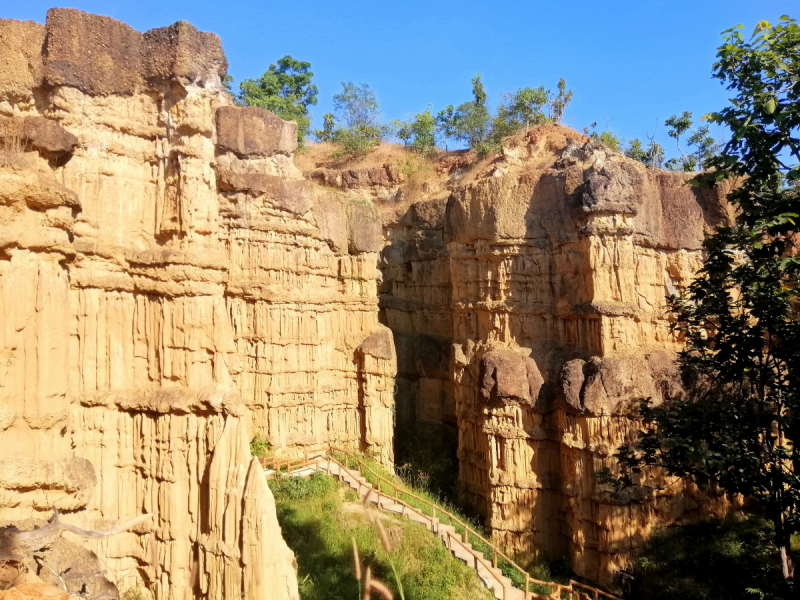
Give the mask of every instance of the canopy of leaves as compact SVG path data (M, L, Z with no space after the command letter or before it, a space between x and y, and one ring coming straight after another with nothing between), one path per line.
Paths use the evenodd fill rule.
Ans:
M318 87L311 83L314 74L310 70L310 63L296 60L287 55L277 61L277 65L271 63L268 70L258 79L249 79L241 82L239 99L242 103L267 109L286 120L292 120L298 122L298 140L302 143L303 137L310 132L310 122L308 107L317 103Z
M645 147L638 138L633 138L628 144L624 152L629 157L653 168L661 168L664 158L664 151L662 146L653 140Z
M336 116L345 126L336 126L334 114L328 113L324 116L324 128L315 130L315 137L321 141L332 142L339 147L337 155L355 156L363 154L379 144L386 134L387 130L380 122L380 106L374 91L367 83L342 82L342 90L333 96L333 103Z
M430 109L417 114L413 119L406 122L395 122L391 124L397 129L397 137L407 145L409 145L418 153L424 156L428 155L435 149L437 124L437 117L433 116ZM452 112L452 106L448 107Z
M736 177L736 185L727 198L739 208L734 226L721 226L705 241L706 262L684 296L670 301L675 320L673 331L687 342L680 359L688 395L656 407L645 401L641 411L645 426L637 443L621 448L618 457L623 468L623 483L634 481L644 465L658 465L673 474L758 499L774 525L776 545L784 550L784 575L791 578L792 570L787 549L791 533L800 530L800 456L794 445L800 438L800 325L798 318L800 261L793 256L800 197L797 187L800 140L800 27L785 16L776 27L762 21L748 43L738 27L726 32L713 73L737 94L728 107L707 117L710 121L729 126L733 136L719 154L708 161L714 170L696 176L695 186Z
M351 82L342 82L342 91L333 96L333 102L335 114L348 128L355 129L361 127L377 127L380 122L380 107L374 90L366 83L355 84Z

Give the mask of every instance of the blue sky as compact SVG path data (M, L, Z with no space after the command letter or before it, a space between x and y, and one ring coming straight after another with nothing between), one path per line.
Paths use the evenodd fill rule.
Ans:
M800 0L745 0L615 0L495 1L491 2L397 0L393 2L350 0L332 1L148 0L70 0L70 7L117 18L141 31L183 20L220 35L230 64L229 73L238 81L259 75L284 54L311 62L319 90L319 104L313 108L314 125L319 127L342 81L367 82L376 90L386 120L405 117L433 105L433 111L471 99L470 78L480 71L490 100L496 104L500 94L543 83L553 90L561 76L576 93L563 122L577 129L596 121L600 130L607 126L624 139L653 135L670 149L663 119L687 109L698 116L723 106L729 94L710 74L722 30L742 22L748 35L761 18L774 22L783 13L800 19ZM43 21L53 0L0 0L0 17Z

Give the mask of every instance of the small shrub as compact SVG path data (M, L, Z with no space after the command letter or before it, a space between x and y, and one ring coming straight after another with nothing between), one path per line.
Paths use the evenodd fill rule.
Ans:
M121 600L145 600L146 597L141 587L134 587L136 588L131 588L121 595Z
M396 165L399 171L408 179L412 179L415 174L431 171L432 167L430 163L414 155L408 155L397 162Z
M366 125L361 125L351 128L340 128L336 129L333 135L333 142L337 147L331 157L336 158L347 156L352 157L362 156L366 154L373 148L380 145L383 135L381 127Z
M280 476L270 480L269 484L274 496L278 500L298 500L313 497L322 497L330 493L334 488L334 480L329 476L321 472L316 472L307 478L291 476Z
M250 443L250 450L253 457L260 458L267 458L271 453L271 444L261 433L257 433Z

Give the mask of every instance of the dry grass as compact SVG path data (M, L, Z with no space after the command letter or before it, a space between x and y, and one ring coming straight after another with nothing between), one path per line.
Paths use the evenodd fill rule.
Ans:
M307 152L295 154L295 163L301 170L308 171L316 169L366 169L380 167L386 164L396 164L411 153L400 144L382 144L372 149L364 155L353 157L346 156L340 157L334 157L337 147L332 143L313 143L307 145Z
M6 119L0 126L0 168L18 167L22 167L26 166L25 148L26 142L23 133L23 124L21 120L15 119Z

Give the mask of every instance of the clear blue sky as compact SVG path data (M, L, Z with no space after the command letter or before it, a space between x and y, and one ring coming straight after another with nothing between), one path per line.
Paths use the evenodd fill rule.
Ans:
M649 0L453 1L396 0L392 2L353 0L326 1L200 0L70 0L71 7L120 19L141 31L183 20L221 36L235 82L259 75L284 54L311 62L319 90L319 104L313 108L314 125L321 127L322 115L331 109L331 98L343 81L367 82L376 90L386 119L403 118L432 104L435 111L470 99L470 78L480 71L491 102L496 102L500 94L543 83L553 90L561 76L576 93L563 122L578 129L596 120L599 130L606 125L625 139L656 133L662 144L671 144L663 125L664 118L688 109L698 116L723 106L729 94L710 74L722 30L742 22L748 35L761 18L773 22L783 13L800 19L800 0ZM43 21L53 0L0 0L0 17Z

